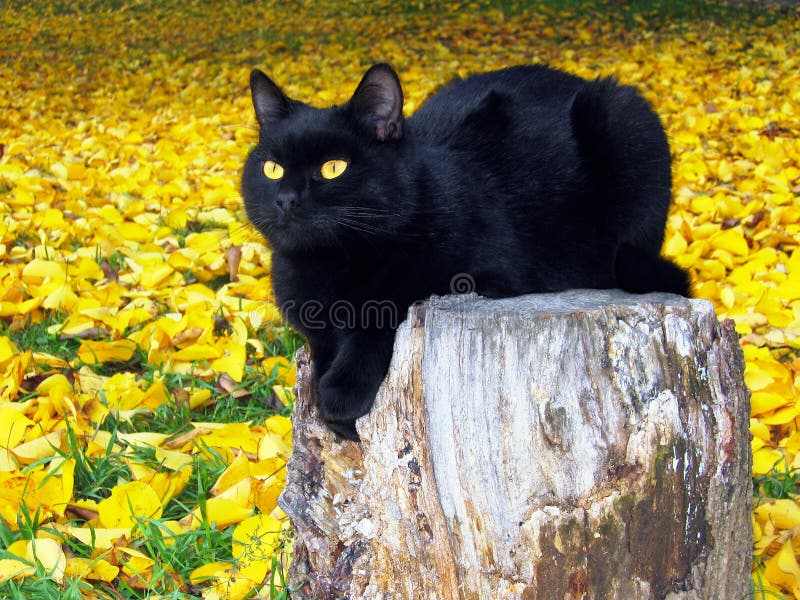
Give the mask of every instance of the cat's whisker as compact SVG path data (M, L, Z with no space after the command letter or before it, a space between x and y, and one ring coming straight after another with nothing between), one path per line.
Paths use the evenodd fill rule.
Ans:
M362 222L340 218L335 220L337 224L359 231L367 233L389 233L386 231L381 229Z
M337 207L337 212L344 215L349 216L364 217L362 216L379 217L389 216L398 217L402 216L402 213L396 211L392 211L381 209L376 209L365 207Z
M365 233L372 234L380 234L393 237L397 235L397 232L378 227L371 224L353 220L339 218L335 220L337 224Z
M359 231L372 234L382 234L389 237L398 238L405 238L409 239L425 237L423 233L415 233L384 229L371 224L358 221L354 221L350 219L336 218L335 222L340 225Z
M243 231L249 231L255 233L260 233L256 223L251 221L237 223L232 230L231 233L239 233Z

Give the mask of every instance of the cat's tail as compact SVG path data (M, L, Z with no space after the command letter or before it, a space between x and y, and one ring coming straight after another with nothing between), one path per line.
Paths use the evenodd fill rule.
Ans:
M618 249L614 265L615 276L619 286L624 290L633 293L646 293L656 291L675 293L686 297L690 297L690 286L687 273L681 268L667 259L632 245L624 244Z
M570 109L573 132L581 162L588 173L591 196L587 210L595 212L605 230L615 232L617 239L643 248L654 254L659 254L663 242L666 219L671 199L671 158L668 141L659 117L634 87L621 85L610 77L587 82L574 95Z
M614 79L606 78L588 82L573 96L570 112L574 136L581 161L589 176L589 182L585 213L599 225L599 230L609 232L619 246L614 263L614 273L617 283L622 289L634 293L661 291L689 296L690 286L686 272L660 255L671 197L671 158L668 142L661 121L648 102L632 87L618 84Z

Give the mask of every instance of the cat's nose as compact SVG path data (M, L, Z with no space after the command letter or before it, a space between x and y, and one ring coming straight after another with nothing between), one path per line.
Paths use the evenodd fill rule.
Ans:
M280 190L277 195L276 204L280 212L286 214L290 213L294 205L296 204L298 197L297 193L293 190Z

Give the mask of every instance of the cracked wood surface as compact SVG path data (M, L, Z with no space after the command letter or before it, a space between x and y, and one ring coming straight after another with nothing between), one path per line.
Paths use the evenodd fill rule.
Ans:
M281 501L297 532L291 577L295 598L468 600L477 599L728 599L748 596L752 538L750 517L751 461L748 429L749 395L743 383L743 360L732 323L719 323L709 302L658 294L635 296L616 291L575 291L500 300L463 296L436 298L414 306L398 331L391 368L370 413L358 421L362 444L337 440L318 418L312 370L305 350L298 354L297 401L293 418L295 447Z

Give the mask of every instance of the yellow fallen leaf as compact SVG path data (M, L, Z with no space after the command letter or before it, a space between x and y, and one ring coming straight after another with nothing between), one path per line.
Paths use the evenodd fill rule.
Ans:
M15 356L19 354L20 351L8 336L0 336L0 364L4 363Z
M205 506L205 512L206 522L213 524L218 528L223 528L242 521L252 514L252 507L247 506L243 506L240 501L217 497L212 497L207 500ZM188 529L196 529L202 522L202 514L199 506L188 515L179 521L182 526Z
M763 369L754 363L747 363L745 366L745 382L748 388L752 391L761 390L775 381L773 376Z
M117 437L120 441L133 446L159 446L168 438L167 434L152 432L136 432L130 433L118 432Z
M172 353L172 359L176 361L187 361L209 360L218 358L222 355L222 351L216 347L208 344L198 344L190 345L182 349Z
M15 457L23 464L30 464L48 457L55 455L60 449L64 432L63 430L58 430L44 435L33 440L17 446L11 450Z
M27 560L27 558L29 547L29 540L25 539L21 539L8 545L6 551L11 554L24 560Z
M96 528L82 527L67 525L57 525L56 529L68 535L77 539L84 544L99 550L107 550L113 548L123 538L129 538L131 535L131 528Z
M131 528L137 523L137 518L159 519L162 514L162 505L158 495L145 481L133 481L124 484L118 485L113 488L109 497L101 501L97 506L100 526L108 528Z
M735 255L742 256L746 256L750 250L741 230L737 228L732 228L720 232L711 239L711 243L713 247L727 251Z
M768 413L789 403L792 399L770 392L758 391L751 394L751 415L759 415Z
M219 562L210 562L212 563L207 563L193 570L189 576L191 583L195 584L195 585L220 578L229 576L233 566L231 563Z
M214 426L209 428L212 430L202 436L202 441L210 447L235 448L250 454L255 454L258 447L258 441L246 423L227 423L220 426ZM203 424L210 426L215 424Z
M763 522L768 521L772 523L777 527L781 529L790 529L794 527L800 526L800 506L795 500L789 499L773 499L756 507L754 514L756 518Z
M800 595L800 566L797 562L791 541L787 541L774 556L767 561L765 569L765 576L771 582L779 585L785 589L790 590L796 597Z
M279 457L288 460L292 452L292 445L286 441L283 436L271 433L267 433L262 438L259 444L258 451L258 456L259 460L270 459L268 458Z
M234 381L238 383L242 381L244 374L244 368L246 360L246 350L244 346L232 345L226 347L219 358L212 360L211 366L214 371L227 373Z
M286 386L276 384L272 388L273 392L276 396L281 402L285 406L290 406L293 402L292 389Z
M769 441L771 438L770 428L765 425L758 420L751 417L749 428L750 432L754 437L759 439L763 441Z
M270 433L281 437L289 443L291 440L292 424L290 418L280 415L272 415L266 419L264 426Z
M21 442L28 428L32 426L34 422L27 418L23 413L8 406L0 406L0 447L13 448Z
M22 271L22 277L23 281L39 286L44 284L49 281L55 281L59 285L63 285L67 280L67 265L53 261L36 258L27 263Z
M266 562L249 562L244 566L224 563L212 563L206 567L201 567L192 572L192 582L211 584L205 588L202 595L204 600L242 600L250 595L255 587L263 582L268 572L269 568Z
M186 469L190 470L194 461L191 454L162 448L155 448L155 457L163 466L173 471L180 471Z
M232 556L242 562L261 561L266 565L279 543L283 525L280 521L268 515L258 514L244 520L235 527L232 537Z
M26 557L28 561L40 563L48 576L59 583L63 582L66 566L66 557L60 543L52 539L36 539L28 542L28 549Z
M296 385L296 366L286 358L281 356L267 357L262 362L262 366L268 375L274 375L281 385L289 387Z
M761 448L753 453L753 473L755 476L768 474L767 473L771 470L784 459L784 455L780 451L767 448Z
M218 478L214 485L209 492L216 497L229 488L250 477L250 462L244 452L238 454L236 458L229 465Z
M675 232L666 240L663 251L664 255L668 257L677 257L683 254L686 250L688 246L687 242L679 232Z
M36 572L36 568L29 563L14 559L0 559L0 583L3 583L12 579L21 579L27 577L32 577Z
M285 471L278 471L274 476L266 478L255 478L252 487L252 492L254 499L254 504L262 514L271 514L277 507L277 500L285 486Z
M107 362L125 362L130 360L133 356L137 348L136 342L125 339L109 342L103 341L83 340L80 347L77 352L77 356L79 360L88 365Z
M72 557L67 560L65 572L65 576L72 578L76 578L107 582L112 582L118 575L121 569L102 558L96 558L92 559L76 557Z

